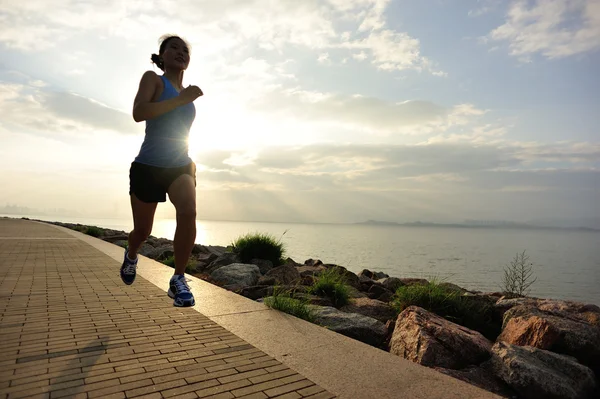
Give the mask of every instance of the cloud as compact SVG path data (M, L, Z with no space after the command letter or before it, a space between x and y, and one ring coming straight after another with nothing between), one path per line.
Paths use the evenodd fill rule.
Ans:
M420 41L407 33L386 28L386 10L390 0L321 1L317 0L296 1L288 0L224 0L217 3L186 0L171 4L153 0L142 2L120 2L116 0L83 2L72 0L58 0L52 1L32 0L25 2L10 0L0 4L0 19L3 27L0 31L0 41L9 47L25 51L38 51L56 46L70 38L88 33L94 36L124 38L131 43L142 41L152 32L161 32L167 25L187 38L193 45L197 43L205 55L224 54L233 50L242 51L252 45L279 55L294 47L302 47L322 54L332 49L353 54L364 54L376 68L387 71L410 70L425 71L444 77L444 72L436 70L430 60L421 54ZM148 10L162 10L158 14Z
M282 114L288 117L297 118L314 122L332 122L340 125L357 126L379 132L387 131L392 132L398 131L402 128L417 127L421 125L441 125L453 115L458 118L459 113L428 101L407 101L394 103L376 98L357 95L349 95L315 92L291 89L272 90L250 105L253 109L269 113L273 115ZM462 122L457 119L457 123Z
M467 143L441 143L422 145L351 145L317 144L306 146L265 148L251 157L251 161L238 165L226 165L223 161L229 157L226 153L219 153L220 165L211 165L220 171L216 176L206 168L199 177L213 183L211 187L216 188L224 184L229 188L246 189L263 189L267 186L278 191L400 191L453 192L457 191L474 192L506 190L517 191L516 187L525 187L522 191L572 190L589 191L600 176L600 170L594 167L600 161L600 146L587 143L556 143L551 146L533 143L515 143L500 145L479 145ZM219 182L225 170L228 174L226 182ZM541 169L532 166L543 162L547 166Z
M124 134L139 133L138 129L130 116L106 106L91 99L69 92L52 91L44 82L34 81L29 84L0 82L0 112L3 116L0 124L4 129L30 132L59 133L67 134L84 130L109 130Z
M530 60L530 55L539 54L549 59L557 59L597 50L600 46L600 0L554 0L550 1L538 0L532 3L524 0L516 0L510 5L504 24L494 29L486 36L486 40L491 41L508 43L511 55L519 57L526 61Z

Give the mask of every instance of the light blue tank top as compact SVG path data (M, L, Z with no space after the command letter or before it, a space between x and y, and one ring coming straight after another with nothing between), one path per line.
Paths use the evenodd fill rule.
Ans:
M188 144L189 131L194 120L196 112L193 101L153 119L146 120L145 138L135 162L160 167L177 167L185 165L192 161L188 154L189 149ZM164 85L164 89L158 101L164 101L178 96L179 94L167 78L161 76Z

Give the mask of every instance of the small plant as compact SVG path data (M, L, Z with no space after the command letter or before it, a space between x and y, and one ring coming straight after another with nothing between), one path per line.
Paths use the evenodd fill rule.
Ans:
M85 229L85 234L95 237L100 237L102 233L102 230L99 228L95 226L87 226Z
M175 266L175 259L173 255L170 256L165 259L161 262L166 265L174 268Z
M305 300L300 300L292 297L290 292L282 289L278 286L274 287L273 295L265 298L264 302L267 306L305 320L314 323L316 318L314 313Z
M194 264L194 260L190 259L187 264L186 267L185 272L189 274L197 273ZM174 255L172 255L161 261L164 264L170 267L175 268L175 260Z
M420 284L398 287L391 304L398 313L410 306L417 306L423 308L455 323L480 332L485 336L494 340L500 332L500 325L494 318L494 308L489 304L466 296L451 287L445 286L434 280L426 284Z
M285 250L280 238L279 240L269 234L263 233L250 233L236 239L231 245L231 249L233 253L237 254L241 261L248 264L253 259L262 259L271 261L275 267L279 264L285 252Z
M505 267L503 280L502 283L502 290L507 293L518 296L523 296L529 294L530 288L537 279L533 275L532 266L533 264L529 261L530 257L524 251L521 253L517 253L512 261Z
M313 285L310 287L309 291L313 294L330 298L335 307L341 307L349 303L349 288L342 273L337 268L333 267L325 270L314 278Z

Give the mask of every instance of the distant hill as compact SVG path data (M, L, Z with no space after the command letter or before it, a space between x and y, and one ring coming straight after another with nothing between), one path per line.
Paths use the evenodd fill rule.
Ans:
M391 226L418 227L434 227L457 228L495 228L518 229L560 229L571 230L594 231L600 231L600 226L596 228L583 225L582 226L572 225L561 226L543 225L509 222L485 222L467 221L464 223L446 223L424 222L419 221L403 223L373 220L368 220L366 221L354 223L360 225Z

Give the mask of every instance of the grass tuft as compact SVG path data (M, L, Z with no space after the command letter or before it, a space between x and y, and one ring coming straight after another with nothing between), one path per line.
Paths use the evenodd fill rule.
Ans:
M495 340L500 331L500 325L494 317L494 309L492 305L482 300L463 295L460 291L441 285L436 281L432 281L425 285L419 285L403 286L398 288L391 303L398 313L410 306L418 306L434 313L455 323L480 332L489 339Z
M313 294L330 298L335 307L341 307L349 303L349 286L346 284L345 279L341 272L337 268L333 267L325 270L314 278L313 284L308 291Z
M99 228L95 226L87 226L85 229L85 234L95 237L100 237L102 234L102 230Z
M305 300L300 300L292 297L290 292L282 289L276 286L274 289L273 295L268 297L264 298L265 305L277 310L281 311L299 318L314 323L316 318L314 313Z
M243 263L248 263L253 259L259 259L268 260L272 262L275 267L281 264L281 260L285 252L284 246L280 239L278 240L272 235L264 233L249 233L245 235L238 237L231 245L232 252L236 254Z

